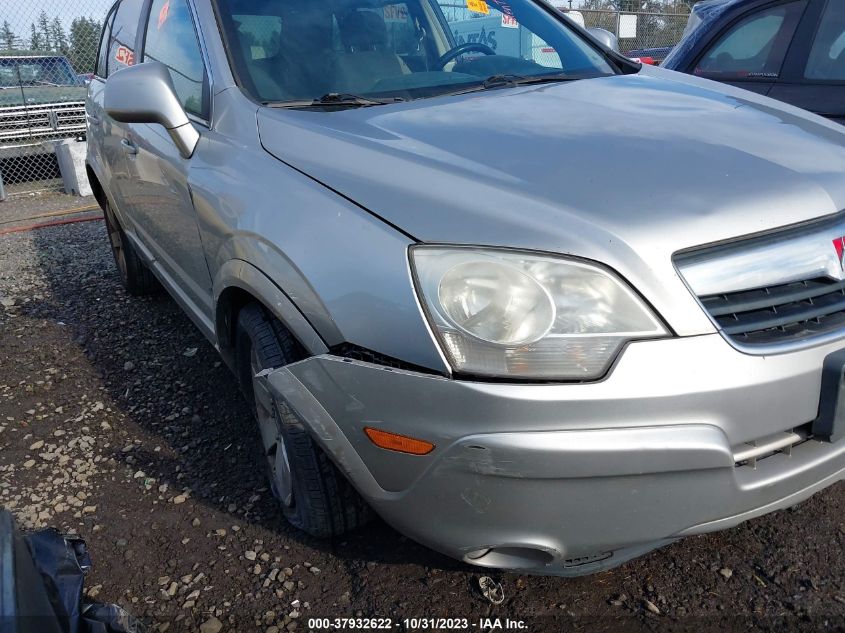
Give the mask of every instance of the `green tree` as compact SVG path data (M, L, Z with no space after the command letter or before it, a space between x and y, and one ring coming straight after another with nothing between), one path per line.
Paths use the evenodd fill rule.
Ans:
M661 0L647 0L641 4L644 14L639 16L638 33L639 38L638 47L654 47L674 46L680 39L687 23L687 16L690 10L688 5L684 2L665 2Z
M8 21L4 21L2 27L0 30L0 45L2 45L5 50L13 50L15 46L16 37Z
M60 20L57 16L52 22L50 26L50 30L54 47L54 50L64 55L68 55L68 37Z
M43 9L40 13L37 21L38 29L42 37L44 50L52 51L54 47L51 28L50 21L46 13Z
M33 51L44 51L46 47L45 48L45 43L43 40L43 36L38 30L35 24L31 24L30 49Z
M68 56L76 72L81 73L94 72L101 29L101 24L96 20L84 17L73 19L71 24Z

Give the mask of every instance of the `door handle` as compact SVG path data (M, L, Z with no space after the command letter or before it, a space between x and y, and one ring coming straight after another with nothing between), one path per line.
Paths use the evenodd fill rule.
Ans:
M124 150L127 154L134 155L138 155L138 146L126 139L122 139L121 144Z

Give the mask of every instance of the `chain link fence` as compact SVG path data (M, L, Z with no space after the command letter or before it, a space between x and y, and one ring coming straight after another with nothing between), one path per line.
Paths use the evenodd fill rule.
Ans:
M0 161L0 176L6 196L62 188L62 181L55 150L58 142L84 138L85 129L84 101L88 82L94 69L102 22L113 0L21 0L12 8L13 0L7 0L4 5L9 9L0 13Z
M644 49L672 47L681 39L689 17L689 13L624 12L613 10L590 10L582 9L578 11L583 17L586 27L591 28L595 27L602 28L616 35L619 41L620 51L624 53Z

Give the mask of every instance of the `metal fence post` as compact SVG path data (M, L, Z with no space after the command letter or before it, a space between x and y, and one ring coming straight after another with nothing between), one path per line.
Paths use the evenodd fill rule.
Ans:
M2 170L0 170L0 202L2 202L6 200L6 195L2 174Z

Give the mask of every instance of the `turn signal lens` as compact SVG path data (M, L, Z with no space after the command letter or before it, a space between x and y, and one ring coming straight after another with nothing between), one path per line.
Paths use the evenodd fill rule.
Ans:
M371 441L377 446L384 449L414 455L426 455L434 451L435 445L429 442L392 433L368 427L363 429Z

